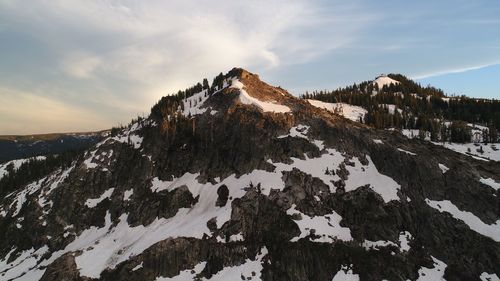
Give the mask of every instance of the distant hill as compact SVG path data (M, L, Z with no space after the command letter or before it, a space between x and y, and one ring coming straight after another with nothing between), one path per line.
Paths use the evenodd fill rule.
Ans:
M381 75L372 81L367 81L331 91L319 91L307 92L301 97L310 100L315 100L331 104L326 106L338 109L342 105L347 105L360 107L366 111L361 118L354 120L379 129L416 130L418 135L424 137L428 134L431 141L466 143L476 142L493 143L498 141L500 126L500 100L471 98L464 96L448 96L440 89L430 86L423 86L400 74L391 74L387 75ZM477 128L483 128L478 133Z
M6 135L0 136L0 163L16 159L23 159L43 155L61 153L70 150L81 149L89 147L97 142L109 133L109 131L100 131L98 132L70 133L38 134L39 135Z

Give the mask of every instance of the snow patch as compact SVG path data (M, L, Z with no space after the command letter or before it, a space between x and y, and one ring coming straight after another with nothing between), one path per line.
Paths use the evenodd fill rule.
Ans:
M196 276L197 275L202 272L206 265L206 262L202 262L198 264L192 269L185 270L180 272L179 275L170 278L168 277L158 277L154 280L157 281L193 281Z
M290 134L278 136L278 138L293 137L308 139L307 135L310 128L310 126L300 124L296 126L290 128L289 133Z
M161 180L157 177L156 177L151 180L151 187L150 187L153 192L159 192L165 190L171 191L172 190L168 188L175 182L175 179L171 181L163 181Z
M131 124L129 128L126 129L117 136L109 138L110 139L119 142L128 144L132 146L136 149L140 148L142 144L143 138L137 134L137 130L138 132L143 126L144 122L140 123L141 122L136 122L132 124ZM103 143L108 140L106 140L101 143Z
M268 251L266 247L263 247L260 254L256 256L255 260L246 259L245 263L237 266L223 268L223 269L215 274L209 279L204 279L207 280L229 281L246 279L247 280L261 280L261 273L263 269L262 261L264 256L268 255Z
M135 266L132 270L133 271L131 272L136 271L140 269L143 268L143 263L142 261L139 265Z
M33 248L23 251L15 260L8 263L7 262L12 254L15 250L15 247L8 253L4 259L0 260L0 269L1 275L2 280L10 280L14 279L19 280L39 280L42 276L45 270L35 270L31 271L37 264L42 257L48 250L48 246L44 246L36 250Z
M46 181L45 180L44 185L47 185L48 182L51 182L49 186L42 189L39 195L38 199L38 203L44 210L43 209L44 214L48 214L49 210L45 210L46 205L47 206L52 207L53 203L52 201L48 200L48 198L53 191L57 188L58 188L60 184L66 180L70 173L75 167L73 164L72 166L62 172L58 171L54 174Z
M405 252L409 251L410 249L409 241L413 239L411 233L407 231L405 231L400 233L399 237L400 251Z
M375 79L372 83L377 85L379 89L382 89L384 85L385 86L390 86L388 85L392 84L396 85L401 83L400 82L389 77L384 75L381 75Z
M391 241L380 240L376 241L365 240L362 245L366 250L379 250L377 249L384 247L391 246L398 247L396 246L398 245Z
M85 166L89 169L93 169L97 167L98 165L92 162L92 161L94 158L96 151L95 149L94 151L90 152L90 157L89 157L86 159L84 161Z
M418 272L419 276L420 277L416 280L419 281L446 281L443 277L445 272L445 268L448 266L445 263L439 260L432 256L431 257L434 262L434 267L432 268L421 267Z
M350 266L343 266L342 265L341 270L339 270L333 278L332 281L359 281L360 279L358 274L354 274L351 269L352 265Z
M268 252L266 247L261 249L261 253L255 257L255 260L247 259L243 264L224 268L215 274L209 279L203 278L195 280L215 280L222 281L247 280L261 280L261 273L263 269L263 257L267 255ZM194 280L196 276L200 274L205 267L206 262L202 262L198 264L192 269L181 271L180 274L171 278L161 277L156 278L156 281L185 281Z
M202 108L205 102L208 98L209 96L207 90L205 89L200 92L193 95L183 100L183 105L184 109L182 110L182 114L186 117L193 116L205 113L207 110L207 108Z
M110 198L113 193L114 189L115 188L111 188L107 190L98 198L94 199L87 199L85 203L85 205L89 208L93 208L95 207L101 202L108 198Z
M340 222L343 218L334 211L330 214L322 216L317 216L311 217L295 209L295 205L292 205L292 207L286 211L288 215L300 215L301 219L299 220L294 220L301 232L300 236L292 238L292 243L311 234L319 237L312 238L311 241L332 243L337 240L348 241L353 241L349 228L340 226Z
M29 195L33 194L38 191L41 187L42 182L46 179L44 177L43 179L33 182L29 184L24 188L22 190L15 193L15 197L12 202L9 206L9 210L12 210L15 206L15 210L11 216L13 217L17 216L20 212ZM9 194L6 198L10 196Z
M470 212L459 210L450 200L437 201L425 199L426 203L431 207L441 212L446 212L452 215L452 217L463 222L472 230L478 233L491 238L492 239L497 242L500 242L500 220L497 220L495 224L486 224L479 218Z
M124 201L128 201L133 194L134 189L133 191L133 189L129 189L129 190L124 191L124 195L123 199Z
M289 132L287 135L283 135L276 137L279 139L289 137L303 138L308 140L319 148L319 150L323 150L325 148L324 143L323 141L319 140L310 140L307 135L309 131L310 127L310 126L306 125L302 125L300 124L298 125L290 128Z
M410 139L416 138L420 137L420 131L417 129L402 129L401 132L404 136ZM424 140L430 141L431 140L431 136L430 132L425 131L424 133L423 131L423 136Z
M393 200L399 200L397 193L401 186L391 178L378 172L370 157L366 156L369 165L362 165L358 158L354 157L351 160L354 165L345 165L349 174L348 178L345 182L345 192L352 191L362 186L367 185L382 197L385 202ZM291 157L293 164L278 163L274 163L270 160L267 161L276 166L276 172L291 171L294 167L314 177L321 179L324 183L330 187L331 192L335 192L336 189L332 182L341 179L337 174L333 175L326 173L327 169L331 170L336 168L344 162L345 158L342 154L334 149L326 149L327 152L316 158L309 158L306 154L305 159Z
M443 174L447 172L449 169L449 168L444 165L439 163L438 165L441 170Z
M500 281L500 279L495 273L491 274L487 273L488 272L483 272L480 276L480 280L485 281Z
M418 155L414 153L400 148L396 149L401 152L403 152L410 155L414 156Z
M233 235L232 234L229 238L229 241L232 242L244 241L244 238L241 232L240 233Z
M477 160L490 161L500 161L500 143L490 144L487 145L483 144L467 143L463 144L455 143L451 143L433 142L434 144L443 146L443 147L468 156L473 158ZM481 148L484 153L481 153Z
M480 182L493 188L495 191L500 189L500 183L497 182L491 178L484 179L486 178L482 178L481 177Z
M412 238L412 234L407 231L406 231L399 233L399 245L391 241L380 240L376 241L365 240L362 245L366 250L378 250L381 248L391 246L399 248L400 253L401 252L406 252L410 250L409 242Z
M348 104L344 103L328 103L316 100L307 99L307 101L312 105L319 108L325 109L332 112L340 115L355 122L359 122L360 120L364 120L364 116L367 114L367 110L361 107Z

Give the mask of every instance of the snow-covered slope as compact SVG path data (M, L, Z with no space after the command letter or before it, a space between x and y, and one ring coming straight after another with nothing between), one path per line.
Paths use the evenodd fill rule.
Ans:
M468 156L477 160L490 161L500 161L500 143L489 143L485 144L480 142L474 143L465 143L435 142L431 142L434 144L439 145L451 150ZM420 134L419 130L413 129L404 129L400 131L404 136L411 139L415 138L419 138ZM431 137L430 132L423 132L425 140L430 141Z
M346 118L356 122L360 122L360 120L364 120L364 117L367 112L367 110L361 107L357 106L350 105L345 103L328 103L316 100L309 99L308 102L312 105L316 107L326 109L330 111L338 114Z
M36 156L38 157L33 157L29 158L12 160L4 163L0 164L0 179L6 175L8 174L8 168L11 164L13 168L13 170L17 170L22 164L31 160L31 159L42 160L43 160L47 157L43 156Z
M487 144L475 143L467 143L463 144L459 143L449 143L435 142L435 144L441 145L451 150L467 155L476 159L483 160L487 160L500 161L500 143L491 143Z
M391 84L399 84L400 82L393 79L385 75L379 75L372 83L377 85L380 90L381 88L382 90L383 86L388 86Z

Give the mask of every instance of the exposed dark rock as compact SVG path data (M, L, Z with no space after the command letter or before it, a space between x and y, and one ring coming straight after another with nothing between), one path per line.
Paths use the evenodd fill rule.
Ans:
M182 98L168 97L149 118L135 122L115 136L93 147L75 162L71 170L59 171L2 199L0 206L5 215L0 215L0 261L10 253L8 263L15 262L23 252L47 247L48 251L38 258L36 267L45 271L43 280L86 280L80 273L75 258L82 252L98 246L102 237L109 238L110 266L101 273L100 280L154 280L158 277L173 277L186 270L195 278L210 278L222 270L261 258L262 271L237 277L254 280L260 273L263 280L331 280L340 269L349 268L363 280L416 280L421 267L434 267L431 256L446 263L445 276L448 280L477 280L482 272L500 274L500 243L473 230L464 222L430 207L425 200L450 200L458 209L470 212L486 224L493 224L500 219L500 192L480 183L478 179L488 177L500 182L500 163L475 160L423 141L407 139L394 132L373 130L297 99L284 90L262 83L255 74L236 68L223 78L238 77L249 94L262 101L279 103L290 108L290 113L262 112L257 106L241 103L237 88L213 88L205 93L207 98L197 115L180 115ZM373 187L357 177L369 168L373 174L376 169L381 175L389 177L400 186L396 199L388 202ZM348 228L352 239L328 238L321 230L310 226L302 234L300 225L312 217L339 216L339 222L327 221L325 229L337 222L341 228ZM88 243L57 258L45 268L40 264L83 236L92 237ZM340 161L324 163L317 171L297 164L309 165L334 150ZM386 247L367 249L363 246L367 240L393 242ZM400 235L409 232L409 250L401 249ZM119 226L137 237L121 236L113 232ZM287 136L291 128L301 124L300 136ZM151 190L155 177L162 185L161 190ZM143 248L134 246L147 239L155 240ZM443 175L438 163L444 163L451 169ZM397 151L401 146L417 155L410 155ZM128 253L123 262L117 262L122 253ZM135 138L143 138L139 146L134 145ZM293 207L303 214L287 212ZM382 139L384 144L375 144L373 139Z
M45 272L40 280L43 281L51 281L55 280L66 281L86 281L92 278L80 277L80 273L76 266L75 259L72 253L67 253L57 259L52 263L48 266Z
M216 203L216 206L222 207L226 205L227 201L228 201L229 191L228 187L226 185L222 185L218 188L217 192L218 196Z

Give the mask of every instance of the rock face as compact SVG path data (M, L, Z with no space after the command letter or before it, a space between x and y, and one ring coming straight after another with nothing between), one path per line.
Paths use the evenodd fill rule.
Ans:
M500 277L500 163L477 160L419 140L409 140L394 132L373 130L297 99L283 89L270 86L259 80L258 76L241 69L234 69L224 76L222 87L214 87L185 98L163 98L148 118L135 121L117 135L108 137L90 149L67 170L60 170L24 187L2 199L0 207L0 280L173 280L279 280L337 280L350 277L365 280L429 280L442 277L447 280L480 280L480 276Z

